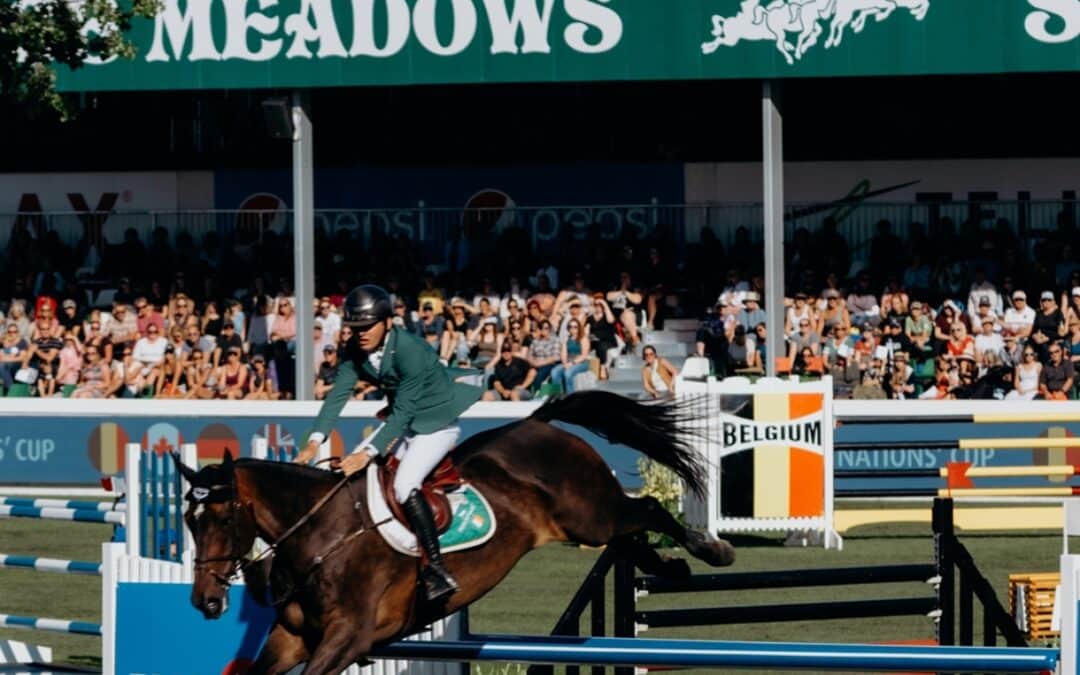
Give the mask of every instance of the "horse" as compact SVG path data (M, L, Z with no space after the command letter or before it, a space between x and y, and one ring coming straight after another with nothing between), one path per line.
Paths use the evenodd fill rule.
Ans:
M366 480L303 466L226 457L222 463L195 470L174 459L190 486L184 518L195 540L195 572L190 601L209 620L225 612L229 584L241 569L257 594L268 585L277 608L276 621L250 673L264 675L284 673L305 662L304 675L336 674L354 663L364 663L373 645L397 640L476 601L500 582L526 553L551 541L595 546L611 545L647 573L682 578L691 572L685 560L661 556L636 536L646 530L667 534L692 555L715 567L733 564L735 551L729 542L683 527L654 497L628 497L598 453L582 439L552 424L555 420L584 427L613 442L625 444L673 470L696 494L704 492L705 468L683 424L691 419L686 402L645 404L603 391L586 391L549 399L529 417L473 436L454 450L453 459L462 477L486 496L499 523L494 537L478 547L444 555L445 562L461 588L438 606L427 602L418 584L418 560L393 550L376 531L366 507ZM257 537L272 543L273 563L269 573L245 560Z

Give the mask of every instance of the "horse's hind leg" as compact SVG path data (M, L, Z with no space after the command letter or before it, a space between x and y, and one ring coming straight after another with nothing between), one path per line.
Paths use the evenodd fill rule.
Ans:
M691 554L709 564L716 567L731 565L735 557L734 547L728 542L685 527L681 524L653 497L634 498L624 497L618 506L615 536L635 534L647 530L666 534L671 537Z
M648 545L640 536L621 536L612 540L611 544L621 556L629 560L644 573L669 578L688 578L691 574L690 568L685 559L661 556L656 549Z
M272 629L256 661L248 672L248 675L281 675L288 672L298 664L308 659L308 651L302 639L286 630L280 623L276 623Z

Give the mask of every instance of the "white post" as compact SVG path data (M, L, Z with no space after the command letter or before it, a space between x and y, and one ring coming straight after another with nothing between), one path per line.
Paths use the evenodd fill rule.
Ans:
M1080 575L1080 555L1065 554L1060 557L1060 585L1055 600L1061 619L1060 637L1061 651L1058 672L1062 675L1078 675L1080 668L1077 663L1078 655L1078 610L1080 606L1078 579Z
M131 556L140 556L141 532L144 515L141 505L142 497L142 486L139 475L142 458L142 450L139 443L128 443L125 447L125 473L127 509L125 520L125 537L127 554Z
M181 445L181 461L187 466L193 469L198 469L198 456L196 443L186 443ZM184 550L189 551L194 551L195 547L195 543L192 534L186 526L184 528ZM190 486L185 478L181 478L182 484L182 491L185 495ZM184 503L182 502L175 507L182 509L184 508Z
M827 375L821 379L824 386L822 437L822 446L824 457L824 509L823 542L826 549L843 550L843 541L836 529L834 518L834 479L835 461L833 444L835 428L832 377Z
M116 625L116 608L117 574L118 558L124 554L124 545L106 542L102 544L102 658L102 673L115 673Z
M764 201L765 302L765 308L767 315L766 336L767 354L766 373L771 377L776 377L776 357L782 355L786 347L784 336L784 226L783 149L782 120L779 99L779 83L764 81L762 94L763 132ZM748 333L754 327L747 327Z

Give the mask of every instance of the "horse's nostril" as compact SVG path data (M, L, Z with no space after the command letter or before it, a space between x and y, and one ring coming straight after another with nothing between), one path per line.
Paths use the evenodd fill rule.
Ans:
M206 601L205 606L206 610L210 613L215 614L219 612L221 608L221 601L214 599L210 599Z

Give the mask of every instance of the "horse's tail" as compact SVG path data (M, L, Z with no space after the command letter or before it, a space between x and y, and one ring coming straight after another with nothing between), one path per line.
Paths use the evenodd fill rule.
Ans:
M675 403L641 403L611 392L592 390L551 398L532 414L530 418L545 422L560 421L583 427L614 443L621 443L637 450L654 460L668 467L684 480L690 490L699 496L704 495L706 488L706 471L702 458L688 442L688 433L683 424L692 418L685 406Z

